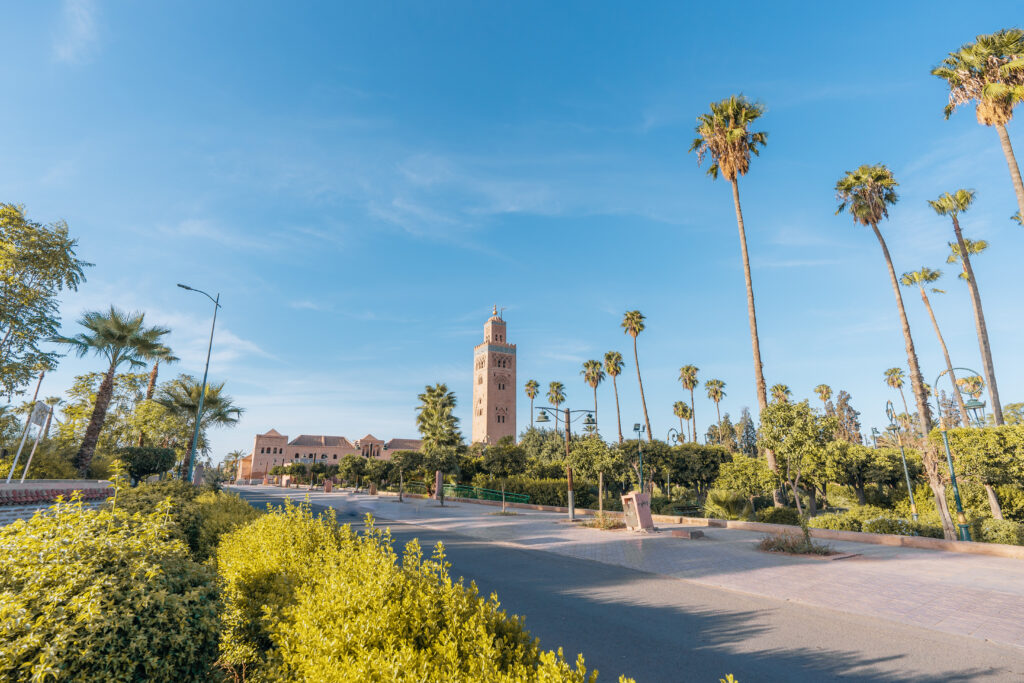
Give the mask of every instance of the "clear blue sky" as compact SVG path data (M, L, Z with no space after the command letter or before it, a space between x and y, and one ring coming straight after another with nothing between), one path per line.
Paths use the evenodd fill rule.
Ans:
M0 200L23 203L35 220L67 219L91 268L86 285L64 302L67 329L82 311L117 304L174 327L171 343L183 360L171 371L201 374L210 307L205 299L174 287L180 280L224 297L211 373L248 410L239 428L214 434L215 455L250 446L256 431L413 437L415 396L427 383L446 382L458 393L464 432L469 433L472 352L493 303L505 306L510 340L519 346L519 380L563 381L573 407L590 404L579 364L614 348L632 356L619 324L624 310L638 308L649 317L638 346L655 436L677 424L670 405L685 395L676 380L678 366L690 363L727 383L723 412L756 405L738 240L728 184L708 178L687 151L696 118L711 101L739 91L766 104L767 147L742 183L767 383L785 382L802 398L821 382L850 391L867 429L883 422L883 369L906 363L893 297L878 244L869 231L835 214L834 183L842 172L864 163L886 162L900 181L901 201L883 227L899 272L927 265L948 269L935 305L956 365L980 366L966 289L944 262L952 228L925 201L960 186L978 189L977 205L964 218L965 232L994 245L976 264L1004 403L1024 400L1019 266L1024 249L1024 230L1007 220L1016 204L995 131L979 126L968 108L944 122L945 87L928 70L959 44L1021 20L1019 3L864 2L854 11L833 3L345 3L193 2L99 3L78 1L22 3L7 7L0 115ZM917 295L905 297L927 382L942 369L938 346ZM624 424L641 420L639 393L631 363L619 381ZM99 361L69 359L45 382L44 395L61 393L76 373L99 368ZM600 388L602 432L613 437L611 384ZM715 412L705 397L696 406L702 432ZM1024 157L1024 123L1013 121L1009 133ZM519 426L529 423L528 401L520 400Z

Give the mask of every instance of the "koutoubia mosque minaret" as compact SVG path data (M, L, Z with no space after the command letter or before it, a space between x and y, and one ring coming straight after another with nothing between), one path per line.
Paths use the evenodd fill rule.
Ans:
M484 325L484 341L474 348L473 404L472 443L493 444L506 435L516 438L516 346L507 342L506 325L495 306L492 315Z

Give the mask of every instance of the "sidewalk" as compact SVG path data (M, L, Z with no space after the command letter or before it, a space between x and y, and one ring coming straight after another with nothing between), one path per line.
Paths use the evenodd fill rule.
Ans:
M1024 560L837 541L828 543L838 552L858 554L851 558L827 561L760 552L756 547L764 533L718 528L703 528L705 539L687 540L671 537L667 531L650 534L597 530L570 524L564 514L518 510L516 516L494 516L495 508L465 503L447 503L443 509L434 500L410 499L400 505L395 498L335 493L309 492L312 503L369 512L379 519L419 525L492 542L610 564L740 592L868 616L1024 648ZM302 500L308 493L252 486L259 492Z

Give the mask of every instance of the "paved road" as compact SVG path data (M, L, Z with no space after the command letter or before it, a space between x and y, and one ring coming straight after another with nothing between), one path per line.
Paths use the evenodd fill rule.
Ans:
M854 680L866 681L1018 681L1024 679L1024 649L912 627L896 623L708 587L689 581L551 553L518 548L422 526L387 522L398 544L417 537L425 548L443 540L452 564L452 573L475 581L483 594L497 592L505 610L526 616L526 626L546 648L563 647L569 660L582 651L589 667L600 670L604 681L614 680L622 672L642 681L713 681L730 672L742 682ZM354 502L333 502L341 521L359 526L363 510ZM280 501L280 494L243 489L239 492L251 502ZM326 508L313 502L314 511Z

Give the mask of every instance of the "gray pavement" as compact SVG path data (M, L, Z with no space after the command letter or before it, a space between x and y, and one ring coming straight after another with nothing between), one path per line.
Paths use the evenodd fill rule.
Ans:
M453 573L475 581L484 595L495 590L507 611L526 616L526 625L546 648L563 647L570 658L580 651L606 681L624 672L640 681L715 681L727 672L743 681L864 680L873 681L1024 680L1024 649L995 638L962 637L949 632L948 623L975 623L964 616L978 614L1007 622L996 631L1013 633L1023 614L1012 601L1024 588L1016 580L1024 562L857 544L835 544L840 551L864 551L859 559L826 562L763 554L752 548L761 534L718 529L708 530L712 540L694 541L579 528L563 523L564 516L532 512L504 518L490 514L494 509L467 503L438 509L434 501L415 500L400 504L391 499L341 494L310 493L314 509L336 508L342 521L358 525L366 511L387 522L398 544L417 536L426 547L442 539L448 551ZM1004 582L1018 585L1001 604L985 602L987 611L952 612L945 630L940 623L912 623L905 616L944 599L961 606L956 589L999 595ZM263 487L238 487L238 491L256 505L288 495L301 500L307 493ZM918 572L918 582L907 587L907 572ZM877 610L878 605L894 605L889 611ZM1005 572L1003 581L990 573Z

